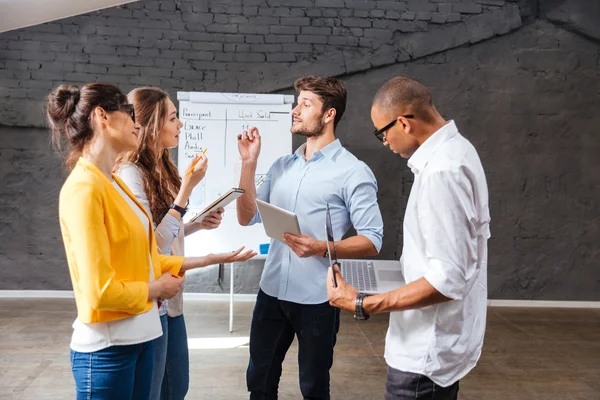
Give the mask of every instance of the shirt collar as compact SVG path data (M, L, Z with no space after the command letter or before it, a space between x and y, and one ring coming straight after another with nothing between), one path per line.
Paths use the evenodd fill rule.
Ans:
M314 153L313 158L317 157L318 159L322 156L332 159L335 155L342 147L341 142L337 139L326 146L322 149ZM303 143L294 153L294 158L300 158L304 159L306 146L306 143Z
M413 154L408 160L407 164L414 174L421 172L425 167L429 160L441 145L458 133L455 123L452 119L428 138Z
M294 158L304 158L305 151L306 147L306 143L303 143L294 153Z

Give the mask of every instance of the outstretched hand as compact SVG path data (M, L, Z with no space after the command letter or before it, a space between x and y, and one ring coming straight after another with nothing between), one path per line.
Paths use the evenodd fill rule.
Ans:
M244 246L231 253L227 253L217 254L213 255L215 260L215 264L240 262L247 261L258 254L254 251L250 250L242 253L245 247Z

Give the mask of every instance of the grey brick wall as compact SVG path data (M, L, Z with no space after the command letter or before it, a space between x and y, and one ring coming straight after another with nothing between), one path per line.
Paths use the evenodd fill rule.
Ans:
M378 1L306 0L142 1L130 5L0 35L0 126L0 211L0 289L70 289L57 219L57 194L64 178L58 157L50 151L42 117L43 99L51 88L64 81L84 83L93 79L117 83L126 91L137 85L158 85L173 93L181 89L293 93L289 88L295 78L309 73L341 76L348 84L349 106L337 134L352 152L369 164L378 178L380 202L385 221L385 237L381 258L399 257L402 240L402 216L413 177L404 160L383 148L370 134L369 110L371 97L385 80L403 73L421 80L431 88L438 107L445 117L455 119L462 132L477 146L488 175L493 226L489 262L490 298L600 300L599 256L596 243L600 237L600 190L599 163L598 116L592 112L600 102L600 37L584 0L523 0L519 1L485 0ZM261 268L258 262L237 269L237 292L255 293ZM216 270L210 268L190 276L188 290L221 292L215 284Z
M79 83L101 80L117 83L125 90L144 84L161 86L173 93L179 90L238 91L271 91L289 87L291 82L309 68L320 74L340 75L362 71L375 67L406 61L465 44L474 43L512 30L522 25L518 2L499 0L444 1L432 0L388 1L362 0L201 0L159 1L143 0L131 4L2 34L0 40L0 124L16 126L43 126L42 100L51 88L65 81Z
M407 75L422 81L430 87L437 107L445 118L455 120L460 130L478 149L488 179L493 236L489 242L489 298L530 299L600 300L600 254L597 244L600 238L600 142L598 134L600 115L595 111L600 104L600 45L547 22L538 21L510 34L474 46L457 48L412 62L381 68L347 78L350 99L371 99L381 82L399 75ZM400 225L413 175L399 158L382 150L380 144L370 138L369 102L349 102L347 113L353 116L340 126L340 135L351 151L373 168L379 182L381 207L385 217L385 252L391 252L392 238L397 238L397 254L401 252L402 232Z

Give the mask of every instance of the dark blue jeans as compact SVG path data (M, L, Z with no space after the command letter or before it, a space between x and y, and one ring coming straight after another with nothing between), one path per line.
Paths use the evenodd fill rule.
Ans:
M429 378L423 375L397 370L388 366L386 386L385 400L458 400L459 381L447 387L443 387L436 384Z
M160 317L163 335L155 339L154 340L154 368L151 386L151 390L149 400L159 400L161 396L161 390L163 379L165 372L165 367L167 355L168 329L168 317L166 313Z
M189 384L189 356L186 327L184 315L174 317L167 317L168 332L166 364L161 391L161 400L183 400L188 392Z
M154 346L153 341L134 345L114 346L91 353L82 353L71 350L71 364L76 386L77 400L145 400L149 399L153 367Z
M189 358L185 320L183 315L176 317L170 317L166 314L160 317L164 335L154 340L155 344L154 364L155 368L152 385L150 400L183 400L187 393L189 386Z
M329 371L333 363L333 351L339 326L339 310L326 303L311 305L299 304L285 301L269 296L260 290L258 294L251 325L250 338L250 359L247 371L247 384L251 400L268 400L277 399L278 386L282 370L282 363L295 335L298 340L298 355L300 388L304 399L330 399L330 378Z

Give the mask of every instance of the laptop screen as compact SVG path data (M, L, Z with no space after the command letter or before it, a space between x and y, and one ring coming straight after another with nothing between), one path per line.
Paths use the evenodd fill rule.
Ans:
M336 252L332 226L331 219L329 204L327 202L326 207L326 219L325 217L326 227L327 248L329 256L330 265L333 265L337 260L337 256Z

